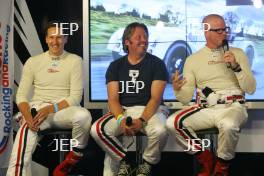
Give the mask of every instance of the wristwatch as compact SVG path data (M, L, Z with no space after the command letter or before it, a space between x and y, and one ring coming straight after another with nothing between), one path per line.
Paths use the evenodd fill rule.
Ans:
M147 121L142 117L139 118L139 119L142 123L142 128L144 129L147 125Z

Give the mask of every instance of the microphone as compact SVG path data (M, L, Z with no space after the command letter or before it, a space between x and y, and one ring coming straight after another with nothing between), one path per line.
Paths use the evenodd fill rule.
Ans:
M37 112L36 108L31 108L31 114L33 118L37 115L38 112Z
M36 109L37 108L31 108L31 113L33 120L34 118L37 114L38 113ZM38 136L39 135L40 127L37 132Z
M132 125L133 123L132 117L131 116L127 116L126 119L126 126L128 126L128 127ZM134 139L133 136L129 137L133 140L132 141L127 147L127 149L131 147L130 146L134 143Z
M226 40L225 38L222 42L222 47L224 51L224 52L229 51L229 46L227 38Z
M222 47L224 51L224 53L227 51L229 51L229 46L227 38L226 40L225 38L222 42ZM227 65L227 68L231 68L231 64L229 62L225 64Z
M131 116L128 116L126 119L126 124L127 126L131 126L132 125L132 121L133 121Z

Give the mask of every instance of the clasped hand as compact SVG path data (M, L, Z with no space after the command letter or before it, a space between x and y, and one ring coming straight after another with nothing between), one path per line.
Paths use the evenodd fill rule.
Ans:
M236 61L235 55L230 51L226 51L224 54L224 62L226 63L230 63L231 64L231 68L232 68L236 67L238 63Z
M129 126L126 125L126 119L124 118L121 122L120 127L124 135L131 136L135 135L138 132L142 129L142 124L141 119L140 121L137 117L137 119L133 119L132 122L133 123Z
M50 111L50 105L46 106L38 110L38 112L35 117L29 118L31 119L26 119L26 122L29 128L34 131L38 131L39 129L39 127L43 121L47 118L50 112L49 109Z

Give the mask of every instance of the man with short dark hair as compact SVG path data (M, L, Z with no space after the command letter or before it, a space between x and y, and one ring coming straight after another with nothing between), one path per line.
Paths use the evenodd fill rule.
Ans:
M117 175L122 176L130 175L131 167L131 162L127 157L127 148L119 141L117 137L122 134L130 136L135 134L140 131L146 134L148 140L148 144L144 151L143 158L144 162L136 169L136 176L149 176L151 171L151 167L159 162L161 156L161 152L167 140L167 133L164 122L167 116L167 109L162 105L163 101L162 97L167 81L167 72L164 62L157 57L146 52L148 47L148 29L144 24L135 22L128 25L124 31L122 40L123 46L123 50L129 54L112 62L108 68L106 74L106 79L108 94L108 103L110 111L94 123L91 130L91 134L96 141L111 159L115 161L120 162L120 166Z
M75 142L73 151L70 151L66 158L54 171L53 176L67 176L73 166L83 157L83 150L87 145L91 123L91 116L88 110L80 107L80 103L82 96L83 89L82 80L82 59L77 55L69 53L64 50L64 46L67 42L67 36L61 35L59 31L58 24L49 23L46 33L46 40L49 50L43 53L28 59L24 66L22 76L16 97L16 101L19 109L23 116L24 121L20 127L17 133L12 152L9 166L7 174L9 176L31 176L31 163L32 155L35 149L39 137L37 132L49 128L55 128L72 129L72 136ZM34 87L33 97L31 100L27 99L32 86ZM37 111L36 115L31 114L31 108L35 108Z
M167 127L170 133L184 148L189 150L188 153L196 155L200 164L202 165L202 169L197 176L209 176L213 173L214 176L228 176L230 160L234 158L235 154L235 150L238 140L241 126L247 121L247 115L245 103L244 93L254 94L256 87L256 82L249 65L247 57L241 49L231 47L229 50L226 45L224 50L222 49L223 43L227 36L229 29L225 24L224 18L216 14L210 14L204 18L203 22L205 27L206 46L186 59L183 72L183 79L177 70L173 79L173 87L177 99L184 104L188 103L192 98L196 87L197 101L198 104L179 111L170 116L167 121ZM217 157L215 166L213 166L213 155L208 150L202 151L201 144L195 132L197 130L212 128L215 127L219 129L218 142Z

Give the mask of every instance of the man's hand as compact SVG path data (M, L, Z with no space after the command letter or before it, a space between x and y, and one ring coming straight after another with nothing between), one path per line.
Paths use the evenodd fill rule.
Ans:
M28 118L26 119L25 117L25 120L27 124L28 127L33 131L37 132L39 129L39 127L35 125L34 126L34 122L32 118Z
M238 64L236 61L236 59L234 55L231 51L226 51L224 54L224 62L226 63L230 63L231 64L231 68L235 68Z
M44 120L48 117L49 113L51 113L52 105L49 105L44 107L40 109L39 109L37 114L34 118L33 120L35 127L36 125L39 129L39 127Z
M142 129L142 122L138 117L137 119L133 119L133 123L132 128L134 131L134 133L136 133Z
M131 136L133 136L135 134L133 129L133 125L129 126L126 125L126 118L125 118L121 121L120 126L120 127L124 135Z
M177 91L181 90L182 86L186 83L186 79L181 77L181 75L180 75L178 70L176 70L176 71L172 78L173 89Z
M125 135L133 136L134 135L142 129L142 122L138 117L137 119L133 119L132 124L131 126L127 126L126 123L126 119L123 119L120 126L122 130Z

